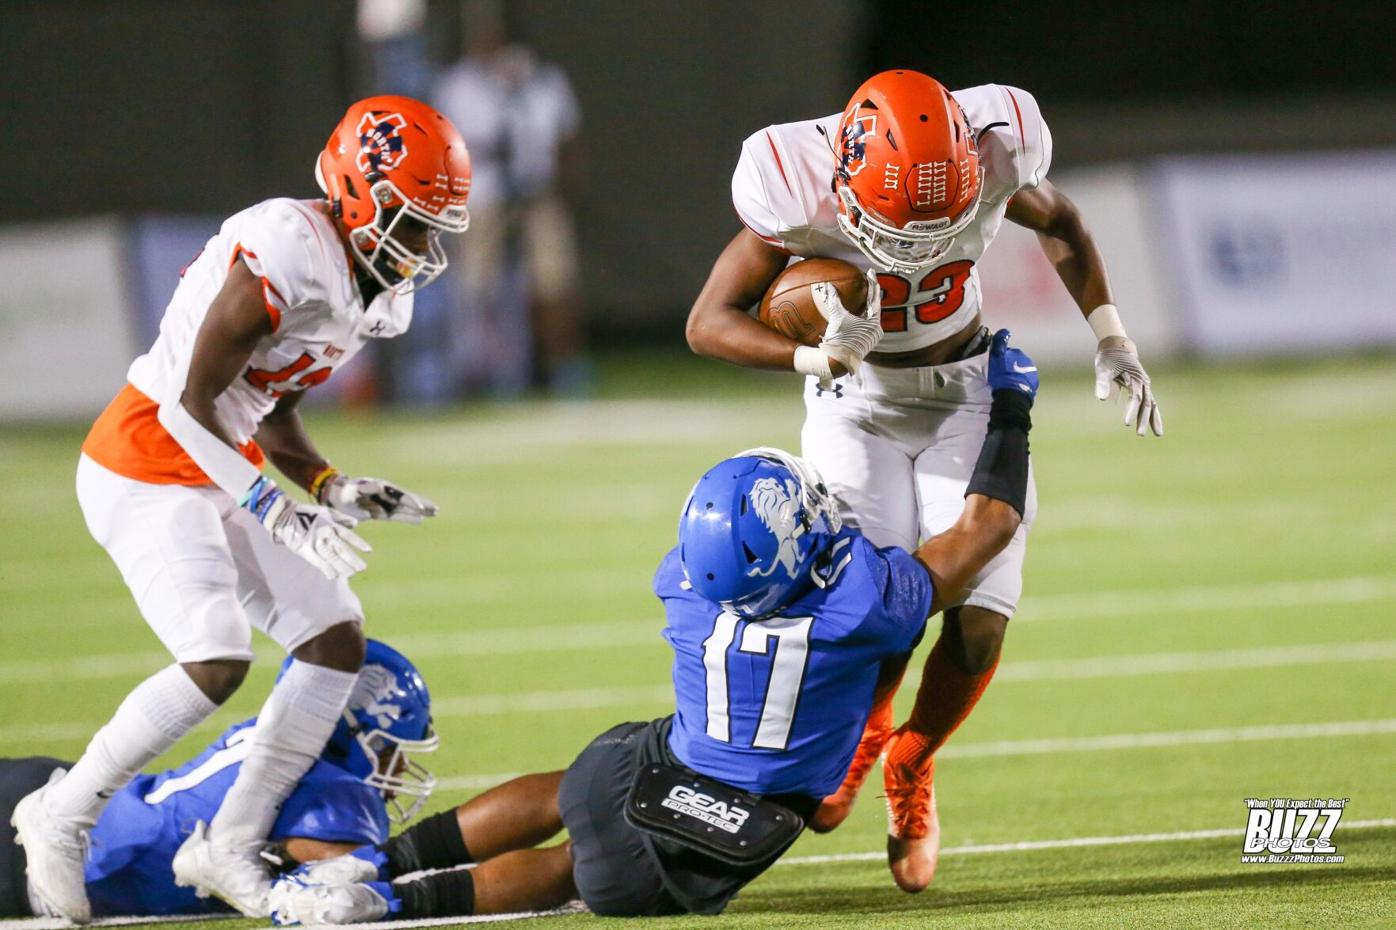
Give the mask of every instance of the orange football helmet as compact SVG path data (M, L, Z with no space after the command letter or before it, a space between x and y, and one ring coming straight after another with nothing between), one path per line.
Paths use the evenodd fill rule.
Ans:
M427 104L402 96L375 96L353 103L332 133L316 164L315 176L348 236L354 258L387 289L406 294L431 282L447 267L447 258L438 238L441 232L463 233L470 225L466 203L472 182L469 154L458 131L446 117ZM394 235L409 236L415 249Z
M972 222L978 208L982 177L975 135L957 101L943 85L926 75L910 70L893 70L873 75L854 92L840 122L835 154L835 186L840 202L839 227L867 257L887 270L911 275L944 256L956 236Z

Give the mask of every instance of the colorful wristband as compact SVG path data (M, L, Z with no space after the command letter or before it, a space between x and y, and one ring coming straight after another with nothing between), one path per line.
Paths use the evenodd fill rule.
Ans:
M308 489L310 495L317 503L321 501L321 493L328 482L339 473L337 469L330 465L325 465L313 478Z

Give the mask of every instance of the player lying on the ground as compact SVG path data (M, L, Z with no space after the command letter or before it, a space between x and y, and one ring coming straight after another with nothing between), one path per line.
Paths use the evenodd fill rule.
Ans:
M363 608L348 584L369 546L350 529L360 519L420 522L437 511L430 502L381 479L346 476L330 465L309 439L296 406L306 390L324 381L372 340L400 335L412 319L412 293L445 269L440 235L465 232L471 167L460 135L440 113L412 99L383 95L351 105L319 156L314 173L326 196L320 200L270 199L231 216L183 271L152 348L131 365L126 385L95 423L81 449L76 488L87 527L116 563L143 616L176 661L133 689L67 774L20 801L13 819L27 854L30 886L48 910L81 924L91 917L83 876L84 839L110 797L237 691L252 659L251 630L259 628L298 660L269 695L239 776L206 826L192 833L173 862L177 882L223 899L250 916L265 916L270 877L259 851L283 801L319 755L343 712L364 657ZM300 503L261 473L264 451L284 477L306 490L314 503Z
M842 527L816 471L779 450L755 449L716 465L697 482L680 518L679 545L665 557L653 581L668 617L664 635L674 650L675 714L655 721L618 724L592 741L566 771L523 776L422 822L388 843L308 866L272 889L273 918L284 923L334 923L492 913L552 907L579 895L596 915L633 916L720 912L735 894L783 854L848 770L872 704L881 669L910 651L927 623L1013 536L1026 503L1030 405L1037 387L1036 370L1024 353L1006 348L1006 331L995 336L988 374L995 396L986 434L957 524L911 553L896 547L877 549L857 530ZM480 864L392 885L403 874L472 862ZM534 849L565 826L570 841Z
M1129 394L1125 424L1161 435L1163 426L1149 378L1119 319L1103 257L1076 205L1047 179L1053 140L1034 97L1019 88L990 84L951 92L927 75L903 69L875 74L854 92L842 114L767 127L746 139L732 181L733 204L744 226L718 258L689 316L687 335L693 351L740 365L804 373L806 410L801 453L824 477L845 516L877 545L912 548L955 523L990 399L983 372L988 333L982 324L978 263L1005 219L1032 230L1096 336L1096 393L1103 400L1118 386ZM897 674L874 712L847 781L824 814L831 819L846 816L866 775L886 747L884 773L891 837L906 853L894 874L905 891L923 889L933 876L934 754L973 709L994 674L1006 628L1022 594L1022 566L1037 498L1030 475L1026 508L1015 540L969 583L958 601L948 605L941 634L926 658L916 708L893 738L892 704ZM866 308L844 308L837 297L821 303L830 324L819 347L801 346L747 315L792 257L843 259L877 277Z
M366 843L382 843L389 835L389 820L404 824L425 804L436 780L411 754L435 751L438 742L430 720L430 696L420 674L406 658L381 642L368 640L366 658L345 711L323 753L299 781L276 816L269 837L275 843L269 852L287 867L342 854ZM115 794L91 831L91 850L85 866L85 889L94 916L190 914L227 911L223 901L197 897L193 889L176 885L172 871L173 857L196 823L209 821L239 774L259 725L256 718L235 725L201 753L176 769L155 775L140 775ZM47 913L24 879L24 848L15 845L13 830L0 831L0 916L11 917ZM0 813L6 821L18 798L46 782L69 764L42 756L0 760Z

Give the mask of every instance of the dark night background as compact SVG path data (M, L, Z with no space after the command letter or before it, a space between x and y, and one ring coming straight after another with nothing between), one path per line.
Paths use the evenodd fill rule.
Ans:
M668 311L689 301L713 256L736 228L726 191L741 139L764 124L837 111L863 75L890 66L919 67L954 88L992 81L1025 87L1036 94L1056 139L1055 172L1095 162L1144 160L1166 153L1396 146L1396 57L1390 53L1392 6L1376 3L1231 2L1025 4L986 0L958 9L910 0L668 3L517 0L507 10L517 34L570 72L581 98L590 169L580 221L587 288L594 306L644 327L658 305ZM376 90L355 37L354 6L345 0L253 0L246 2L11 0L0 7L0 109L9 182L0 206L0 222L102 214L167 213L225 214L271 195L314 196L311 161L349 100ZM429 24L434 59L448 62L460 46L460 13L455 3L435 2Z

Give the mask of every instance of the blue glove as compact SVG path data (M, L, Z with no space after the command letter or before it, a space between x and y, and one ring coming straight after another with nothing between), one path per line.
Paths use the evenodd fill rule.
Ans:
M1002 328L993 335L989 355L987 378L991 391L1007 389L1024 393L1030 398L1034 398L1039 386L1038 370L1033 361L1023 350L1007 346L1012 333Z

